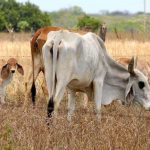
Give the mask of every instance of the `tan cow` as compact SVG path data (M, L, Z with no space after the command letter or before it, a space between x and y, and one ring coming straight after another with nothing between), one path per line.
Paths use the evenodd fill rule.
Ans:
M43 72L44 74L44 70L42 56L42 48L47 39L47 34L51 31L57 31L63 29L62 27L49 26L47 27L41 28L35 32L34 36L33 37L30 42L31 51L32 61L32 68L29 74L28 81L27 79L26 86L26 90L24 106L28 105L29 98L32 97L33 106L34 104L35 106L35 101L36 91L35 82L40 72ZM76 32L77 32L81 34L85 34L85 32L83 31L71 30L69 31Z
M100 27L99 33L100 38L101 37L104 42L105 42L106 38L107 28L106 23L100 24L100 25L99 29Z
M138 59L137 64L137 68L142 72L148 77L150 77L150 64L146 61L143 59ZM127 69L129 62L132 60L129 58L125 58L123 57L116 60L116 61L121 64L125 66Z

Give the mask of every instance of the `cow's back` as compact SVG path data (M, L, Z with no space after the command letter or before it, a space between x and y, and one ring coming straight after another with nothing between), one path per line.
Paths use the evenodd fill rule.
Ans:
M42 28L40 33L38 37L37 38L38 48L40 52L42 48L47 39L47 36L50 31L57 31L63 28L60 27L50 26L51 27L46 27Z
M57 74L58 78L61 78L61 81L68 79L70 82L69 86L72 87L76 88L81 87L87 87L91 83L93 79L98 73L102 68L104 71L103 64L103 60L99 57L101 57L103 53L103 49L100 50L97 42L93 36L95 35L92 33L88 33L84 35L81 35L77 33L71 32L64 30L60 30L62 31L53 31L48 33L48 38L45 44L46 45L50 45L50 42L54 41L54 48L58 48L59 53L59 57L57 61L57 66L58 70ZM54 52L57 49L53 49Z

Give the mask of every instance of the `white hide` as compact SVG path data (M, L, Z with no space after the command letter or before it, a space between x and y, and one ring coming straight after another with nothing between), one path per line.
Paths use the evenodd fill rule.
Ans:
M95 34L90 32L84 35L79 34L66 31L51 31L48 35L47 40L42 49L45 71L45 75L48 88L49 96L49 100L52 96L54 99L54 109L56 113L60 102L62 98L66 87L70 90L69 95L69 100L68 107L69 111L68 118L72 115L75 108L75 92L80 91L87 93L87 95L91 95L91 99L95 100L96 111L98 115L100 111L101 104L109 104L115 99L120 99L125 102L127 101L127 97L133 87L134 93L142 92L138 98L144 93L143 89L139 89L137 86L139 81L143 81L146 86L144 87L149 93L150 89L144 75L140 71L140 75L136 70L134 76L129 73L127 69L120 65L111 58L108 54L104 45L103 41ZM147 97L149 106L150 98ZM145 100L143 98L142 102ZM136 97L136 95L132 95Z

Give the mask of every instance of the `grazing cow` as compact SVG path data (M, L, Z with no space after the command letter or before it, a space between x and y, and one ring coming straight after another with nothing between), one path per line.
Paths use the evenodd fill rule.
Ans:
M137 67L140 71L144 73L145 76L150 77L150 64L146 61L142 59L138 59L137 63ZM130 58L125 58L123 57L116 60L116 61L121 64L125 66L127 68L128 65L131 60Z
M26 106L30 97L32 97L32 100L34 106L35 104L35 99L36 93L35 82L40 72L42 72L44 73L43 61L42 54L42 48L47 39L47 34L51 31L57 31L63 28L60 27L50 26L49 27L39 28L41 29L37 30L30 42L31 49L32 63L32 69L29 73L28 81L26 83L26 90L24 106ZM78 33L83 34L86 32L73 30L71 31L76 32L80 32Z
M70 120L75 108L75 95L78 90L87 94L89 99L94 99L96 105L95 109L98 117L100 117L100 112L101 104L105 105L110 104L113 100L118 99L127 104L133 101L133 99L138 102L146 109L150 110L150 88L148 83L147 78L144 74L135 68L135 59L132 59L129 65L128 70L119 64L110 57L107 52L103 42L96 34L90 32L84 35L79 35L81 34L61 30L63 31L53 31L49 32L47 40L42 49L45 71L45 76L48 89L49 96L48 111L48 117L51 117L52 111L56 115L61 100L63 96L66 86L68 90L68 119Z
M3 104L5 103L5 87L11 82L14 72L15 74L16 68L18 72L23 75L24 73L24 71L21 65L16 62L18 61L14 58L10 58L5 65L1 66L2 67L1 69L0 84L0 103Z

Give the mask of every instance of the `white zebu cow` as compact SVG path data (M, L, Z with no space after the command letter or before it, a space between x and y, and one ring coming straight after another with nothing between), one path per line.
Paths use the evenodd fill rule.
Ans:
M92 33L88 33L84 35L81 35L64 30L65 31L55 31L49 32L47 40L43 47L42 51L43 55L45 70L45 75L48 88L49 97L48 110L48 117L50 117L52 112L57 113L58 108L61 100L64 94L65 88L67 87L69 92L68 111L68 118L70 120L75 108L75 93L78 91L85 92L88 96L89 99L94 99L96 105L95 109L98 117L100 113L101 104L107 105L111 103L115 99L121 99L123 102L128 103L134 99L140 103L145 109L150 109L150 88L148 83L147 78L144 74L135 68L135 61L136 60L132 59L129 65L128 70L123 67L116 62L108 55L105 47L103 42L96 34Z

